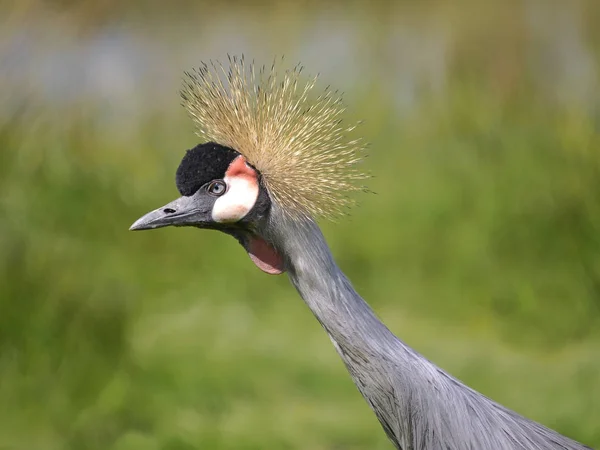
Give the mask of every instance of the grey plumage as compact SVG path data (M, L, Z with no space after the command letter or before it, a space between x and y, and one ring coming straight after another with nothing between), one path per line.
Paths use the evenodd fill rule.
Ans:
M199 135L215 141L201 144L188 151L177 172L177 185L182 197L145 215L132 225L133 231L174 225L216 229L236 238L261 270L271 274L287 272L291 281L328 334L359 390L375 413L391 441L399 450L581 450L589 448L509 410L464 385L400 341L377 317L355 290L336 264L322 234L312 217L335 215L352 203L345 196L355 182L364 178L356 167L364 145L346 135L353 127L342 127L340 119L343 108L340 101L328 91L311 103L308 93L315 83L299 84L300 68L285 73L281 82L273 69L265 76L255 74L254 66L246 67L243 60L233 58L228 71L219 65L205 65L189 77L182 93L184 104L199 127Z
M403 343L378 319L372 310L358 294L336 264L318 226L312 220L289 220L274 203L269 222L260 230L285 257L288 273L291 281L330 337L358 388L380 421L389 438L399 450L581 450L590 448L561 435L502 406L464 385Z

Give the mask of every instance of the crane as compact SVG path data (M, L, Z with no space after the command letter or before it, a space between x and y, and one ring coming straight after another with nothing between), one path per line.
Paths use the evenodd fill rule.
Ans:
M301 65L278 73L277 64L260 68L241 57L229 57L228 67L211 61L186 74L181 92L182 103L197 126L197 133L203 142L186 152L176 172L176 185L181 197L139 218L129 229L144 230L170 226L188 226L221 231L236 238L260 269L269 274L287 273L291 282L327 333L358 389L374 412L391 442L400 450L580 450L589 448L508 409L463 384L405 344L389 330L357 292L335 262L317 222L317 218L331 218L343 213L354 203L347 193L363 189L362 182L366 177L359 167L365 146L361 140L350 138L354 126L341 125L344 108L340 94L328 88L315 98L312 94L316 78L303 82Z

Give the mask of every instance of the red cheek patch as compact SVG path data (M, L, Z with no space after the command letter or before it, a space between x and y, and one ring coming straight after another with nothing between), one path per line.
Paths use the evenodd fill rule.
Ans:
M251 167L247 163L245 158L240 155L231 162L225 174L224 179L228 187L227 192L215 201L212 212L212 217L214 221L223 223L230 222L236 222L247 215L252 209L258 197L259 191L258 173Z
M241 155L233 160L230 164L225 174L225 176L229 178L236 177L246 178L254 180L258 179L257 178L257 174L255 170L247 164L246 159Z

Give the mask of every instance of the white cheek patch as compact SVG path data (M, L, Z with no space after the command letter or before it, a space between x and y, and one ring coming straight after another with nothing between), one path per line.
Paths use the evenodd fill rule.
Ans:
M244 176L226 176L224 180L228 187L227 192L216 200L212 210L212 219L219 223L236 222L246 216L254 206L257 200L259 192L259 187L255 178Z

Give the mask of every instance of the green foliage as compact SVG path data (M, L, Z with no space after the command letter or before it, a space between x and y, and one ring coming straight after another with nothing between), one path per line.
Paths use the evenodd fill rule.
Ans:
M15 117L1 128L2 182L0 301L0 405L0 447L20 449L363 448L390 448L376 421L362 401L320 328L284 278L268 278L257 271L234 241L214 233L180 229L132 234L126 228L137 216L176 195L171 176L182 150L194 143L186 122L143 127L124 142L103 134L91 117L72 116L60 126L38 109L41 118ZM370 165L374 195L366 195L349 221L324 225L339 262L393 330L429 357L495 399L585 442L598 444L599 365L595 350L598 343L598 222L598 133L588 116L564 112L547 114L541 105L509 104L493 109L483 98L461 94L443 104L434 102L392 127L375 137L368 126L362 131L374 138Z
M236 241L220 234L189 229L167 229L133 234L126 230L138 216L175 198L174 172L184 150L196 144L191 125L183 113L139 111L122 130L106 123L106 112L86 103L56 111L33 99L0 124L0 449L22 450L346 449L391 449L383 431L353 385L328 338L284 277L269 277L256 270ZM513 90L492 90L483 72L492 54L473 47L473 32L466 27L457 67L450 69L445 93L425 94L410 114L399 114L379 87L356 83L350 110L367 120L361 131L372 144L366 168L375 175L369 184L375 194L363 195L351 218L322 226L340 265L390 328L406 342L474 388L521 413L589 445L600 447L600 241L600 129L597 114L575 104L559 106L521 76Z

